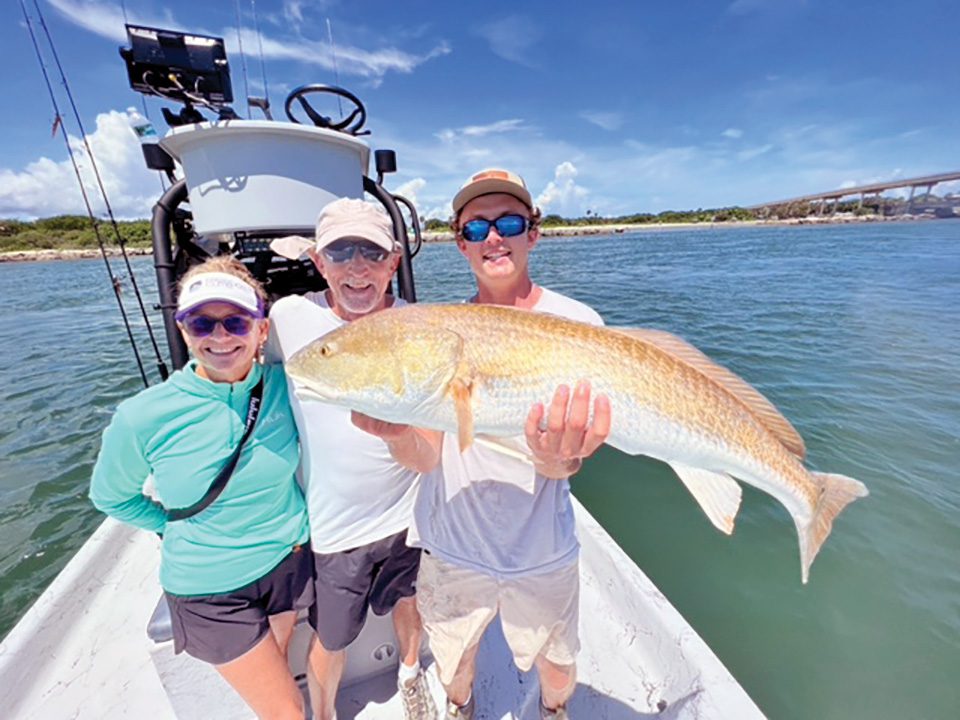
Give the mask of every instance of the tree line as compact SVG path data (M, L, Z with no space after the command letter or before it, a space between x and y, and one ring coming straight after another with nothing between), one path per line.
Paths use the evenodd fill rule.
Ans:
M755 220L757 215L752 211L741 207L729 207L717 209L701 209L685 211L668 210L657 214L647 213L639 213L617 216L603 216L588 210L584 216L571 218L563 217L558 214L548 214L542 217L541 227L584 227L604 225L631 225L677 223L708 223ZM427 231L442 231L451 230L449 221L433 218L420 221Z
M602 216L588 209L585 216L570 218L550 213L542 218L542 227L584 227L604 225L652 225L670 223L714 223L801 218L836 212L861 216L868 215L890 216L910 212L946 217L960 217L960 199L955 196L938 197L932 194L919 194L910 202L904 199L887 197L846 200L836 204L830 203L821 211L819 203L797 203L787 206L772 206L755 211L740 207L679 211L669 210L658 213L638 213L616 216ZM89 218L81 215L61 215L30 221L0 219L0 252L9 252L50 249L55 250L97 248L97 237ZM151 224L149 219L117 222L121 237L128 247L151 247ZM107 247L116 246L116 238L110 222L101 220L98 227ZM421 226L430 231L450 231L449 220L421 219Z
M0 220L0 252L8 252L51 249L56 250L98 248L97 237L90 220L87 216L73 215L63 215L31 221L11 220ZM118 221L117 225L121 236L129 247L151 247L151 223L147 220ZM109 247L116 246L117 242L112 226L108 221L100 221L99 228L104 244Z

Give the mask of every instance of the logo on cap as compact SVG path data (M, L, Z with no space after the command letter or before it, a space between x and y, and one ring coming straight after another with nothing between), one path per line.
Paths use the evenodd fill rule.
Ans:
M485 179L500 179L510 181L512 181L511 177L506 171L500 170L487 170L476 174L472 177L472 181L477 181Z

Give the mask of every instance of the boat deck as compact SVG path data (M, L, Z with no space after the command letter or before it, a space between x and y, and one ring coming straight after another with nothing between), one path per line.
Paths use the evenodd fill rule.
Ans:
M178 718L185 719L248 718L253 714L210 666L184 655L174 656L171 642L153 643L144 632L159 597L157 538L107 519L0 646L0 684L5 690L5 716L13 718ZM581 651L578 661L578 686L569 708L572 719L623 720L656 715L661 718L761 718L762 713L694 631L585 510L575 502L581 543ZM477 718L529 720L536 717L539 688L535 673L521 673L514 667L497 621L482 640L476 688ZM338 699L338 720L392 720L403 717L390 660L386 671L345 685ZM378 618L350 650L346 678L377 670L372 651L394 638L388 618ZM291 654L295 671L302 676L307 634L305 626L295 639ZM428 676L438 708L442 708L444 694L427 655Z

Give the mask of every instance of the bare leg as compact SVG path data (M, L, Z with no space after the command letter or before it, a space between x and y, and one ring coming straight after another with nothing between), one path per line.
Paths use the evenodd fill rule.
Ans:
M290 641L292 637L297 615L296 611L290 611L270 616L268 618L270 627L282 656L287 657Z
M409 667L417 663L419 659L419 652L422 633L422 622L416 604L415 597L406 597L398 601L393 608L392 615L393 622L399 645L401 662Z
M563 706L572 695L576 685L576 665L558 665L546 659L543 655L539 655L535 662L540 681L543 705L548 709L553 710Z
M308 658L308 683L310 691L311 704L315 720L333 720L335 716L335 702L338 688L345 664L345 650L331 651L326 650L315 635L311 640L311 645Z
M227 663L215 666L217 670L231 685L262 720L303 720L304 711L301 694L289 670L285 655L281 654L273 633L267 633L257 645L239 658Z
M443 684L448 699L457 705L463 706L470 697L472 687L476 672L476 658L479 647L479 641L464 652L453 679L450 684Z

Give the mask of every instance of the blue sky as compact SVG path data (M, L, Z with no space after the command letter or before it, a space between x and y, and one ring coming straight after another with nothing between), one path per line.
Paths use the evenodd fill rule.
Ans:
M491 166L506 166L522 174L545 211L573 217L591 211L604 215L751 204L867 182L960 170L960 94L957 83L959 4L953 0L916 0L910 3L872 0L751 0L651 2L402 2L315 0L256 0L271 103L278 114L287 91L306 82L336 82L326 23L332 28L340 83L365 100L372 147L397 150L399 170L386 184L414 199L422 215L446 217L455 189L472 171ZM57 46L116 213L124 217L147 217L160 185L144 166L123 112L141 101L129 88L117 47L125 42L123 11L135 23L220 35L226 39L236 97L243 97L243 77L237 43L237 8L239 4L251 94L263 93L252 0L38 0ZM0 11L0 41L5 49L0 78L6 99L0 143L0 217L32 217L84 210L61 137L50 137L53 112L17 2L7 2ZM158 99L147 101L152 120L161 125ZM68 112L70 134L79 133Z

